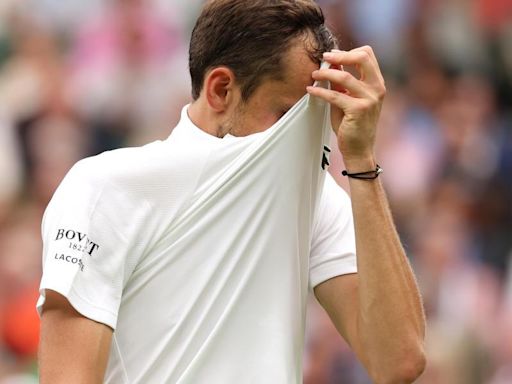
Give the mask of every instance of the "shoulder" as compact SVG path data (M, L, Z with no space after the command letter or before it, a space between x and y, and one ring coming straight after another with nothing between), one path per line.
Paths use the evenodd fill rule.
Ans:
M163 141L156 141L140 147L131 147L118 149L104 152L98 155L82 159L74 165L71 172L87 176L100 182L102 181L117 184L122 184L131 180L138 180L146 175L150 175L161 167L164 157L168 154L165 150Z
M119 228L123 228L123 220L129 223L135 219L139 219L148 215L152 205L151 192L147 187L148 183L145 179L154 172L155 164L162 163L162 159L158 157L161 150L156 142L143 147L127 148L109 151L80 160L70 169L54 193L48 205L43 218L43 228L46 223L60 223L65 222L76 227L79 223L86 227L92 222L104 222ZM99 227L105 228L105 224Z
M123 194L141 198L146 196L154 190L157 190L163 186L169 186L173 175L176 162L172 160L173 152L166 142L156 141L140 147L123 148L104 152L98 155L85 158L77 162L69 171L62 183L83 188L93 187L97 190L122 191Z
M70 169L56 190L50 202L49 206L61 211L70 208L75 208L79 205L85 210L93 211L101 203L107 203L112 206L122 205L127 206L135 206L142 203L146 204L150 194L147 188L148 179L159 179L159 175L155 175L155 169L166 161L161 156L162 150L158 141L142 147L119 149L105 152L101 154L80 160Z

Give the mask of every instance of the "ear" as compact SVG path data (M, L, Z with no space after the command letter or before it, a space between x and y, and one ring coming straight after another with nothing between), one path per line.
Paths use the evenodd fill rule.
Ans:
M217 112L224 112L234 100L236 87L235 80L235 76L232 70L226 67L217 67L208 72L205 79L204 88L207 102L211 108Z

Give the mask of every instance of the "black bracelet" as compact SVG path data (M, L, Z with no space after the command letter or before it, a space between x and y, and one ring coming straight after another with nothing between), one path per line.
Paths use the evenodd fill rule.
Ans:
M376 169L374 170L364 172L352 173L348 173L346 170L342 171L342 175L357 179L361 179L370 180L376 179L382 172L383 174L383 170L377 163Z

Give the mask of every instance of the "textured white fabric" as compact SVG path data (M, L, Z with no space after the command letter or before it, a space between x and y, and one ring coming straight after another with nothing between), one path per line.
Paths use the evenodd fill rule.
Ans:
M330 134L328 104L306 95L286 115L267 131L245 137L226 136L222 139L209 135L192 124L184 107L181 120L168 139L137 148L115 150L76 163L59 187L47 209L43 220L44 266L38 310L42 306L46 289L54 290L65 296L82 315L112 327L115 331L105 383L208 383L212 384L243 383L302 383L302 354L308 289L334 276L356 272L354 233L349 198L322 167L322 159Z

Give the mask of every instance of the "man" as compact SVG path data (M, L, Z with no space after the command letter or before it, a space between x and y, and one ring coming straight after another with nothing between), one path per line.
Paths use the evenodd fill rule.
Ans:
M213 383L300 383L306 297L309 286L330 316L341 335L347 340L376 383L412 383L424 369L424 316L416 282L393 225L374 156L376 126L385 91L384 82L371 47L364 47L347 52L338 51L318 6L311 0L213 0L206 3L192 34L190 51L193 103L183 109L182 118L168 140L139 148L118 150L79 162L68 174L49 205L43 221L44 268L39 305L42 315L40 366L42 383ZM332 106L332 122L350 179L352 204L323 168L315 134L319 129L299 129L316 99ZM360 79L339 68L352 65L360 71ZM314 81L331 82L332 90L312 85ZM332 67L319 69L321 59ZM317 195L314 184L324 179ZM309 149L308 136L315 142Z

